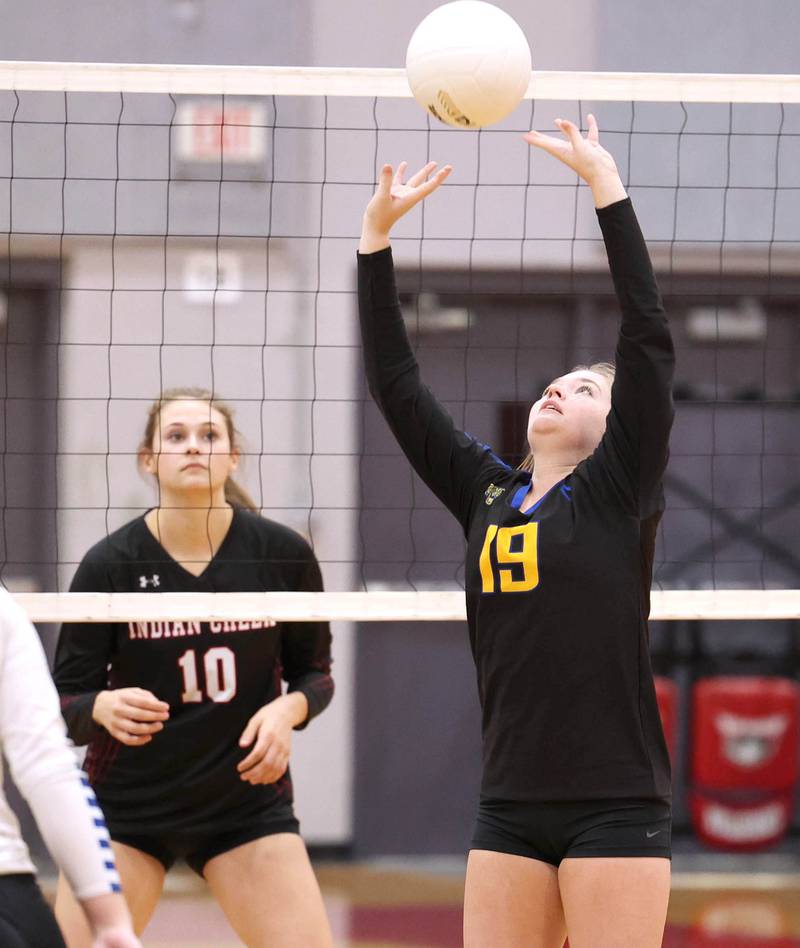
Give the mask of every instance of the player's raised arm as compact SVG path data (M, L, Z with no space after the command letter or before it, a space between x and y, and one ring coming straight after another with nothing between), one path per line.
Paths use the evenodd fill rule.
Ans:
M530 144L550 154L575 171L591 188L595 205L599 209L625 199L627 195L613 157L599 142L599 130L594 115L588 114L588 135L582 136L576 125L568 120L556 119L555 124L566 135L564 140L532 130L525 134L524 138Z
M364 361L369 390L403 451L424 481L466 528L476 480L482 470L497 469L502 463L491 455L488 448L456 428L452 419L420 379L419 369L407 336L396 289L390 239L391 227L418 203L438 188L450 174L450 165L435 173L436 163L430 161L404 184L406 164L401 162L395 174L390 165L383 165L378 187L365 212L359 251L359 307Z
M437 162L429 162L405 183L404 178L408 163L401 161L395 173L389 164L383 165L377 188L364 213L359 250L360 254L370 254L390 247L390 232L395 223L440 186L452 172L452 166L447 165L436 172Z
M616 371L606 433L601 448L614 472L618 489L628 505L644 517L650 515L657 505L661 481L668 457L668 442L673 416L671 392L674 363L673 344L648 251L629 198L620 179L613 157L600 145L597 121L590 113L586 138L573 123L558 119L556 123L566 137L561 139L531 131L525 137L528 142L556 157L579 174L591 188L608 257L610 269L622 316L615 358Z

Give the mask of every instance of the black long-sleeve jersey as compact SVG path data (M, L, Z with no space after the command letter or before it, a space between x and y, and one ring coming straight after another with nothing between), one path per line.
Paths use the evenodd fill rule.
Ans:
M328 623L286 623L270 627L261 616L250 621L186 622L176 621L62 625L57 648L54 675L70 737L78 744L89 744L84 766L100 802L118 832L169 832L214 830L221 822L292 798L290 772L273 785L252 786L241 780L236 768L253 747L242 749L237 744L249 718L260 708L282 693L281 677L288 682L288 691L300 691L308 698L308 721L329 705L333 691ZM311 547L295 531L242 509L235 509L228 533L205 571L196 578L168 555L140 516L98 543L84 557L69 588L77 592L210 592L321 591L323 582ZM136 686L146 689L170 705L170 718L147 745L125 746L92 720L93 703L99 690Z
M390 249L359 257L359 295L364 357L370 391L414 469L459 521L467 538L466 591L469 632L482 710L484 795L508 800L573 800L618 797L670 797L670 767L656 702L648 648L647 622L656 530L663 508L662 478L668 455L668 438L672 420L671 382L674 360L672 342L647 250L629 199L597 211L623 318L616 353L616 373L605 433L597 449L525 514L519 509L531 483L531 474L509 468L484 445L459 429L421 380L399 308Z

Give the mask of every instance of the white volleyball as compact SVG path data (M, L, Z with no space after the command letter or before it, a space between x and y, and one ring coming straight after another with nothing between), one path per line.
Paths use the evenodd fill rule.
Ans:
M482 0L454 0L435 9L421 21L412 36L407 49L406 66L408 82L417 101L439 120L451 126L474 129L501 121L517 107L528 88L532 66L530 48L522 30L513 18L500 8Z

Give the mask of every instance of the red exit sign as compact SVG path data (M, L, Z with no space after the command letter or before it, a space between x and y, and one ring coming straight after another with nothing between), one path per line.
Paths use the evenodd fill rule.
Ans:
M222 157L227 162L247 164L263 161L266 151L266 128L267 120L266 107L259 103L240 103L221 105L206 103L181 103L176 111L174 125L176 129L176 157L183 162L206 162L219 161Z

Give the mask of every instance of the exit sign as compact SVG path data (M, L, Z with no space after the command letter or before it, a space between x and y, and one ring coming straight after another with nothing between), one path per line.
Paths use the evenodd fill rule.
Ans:
M174 121L175 135L175 158L183 164L218 162L222 159L227 163L249 165L261 163L265 159L267 143L267 110L263 103L244 102L220 104L205 102L182 102L177 108Z

